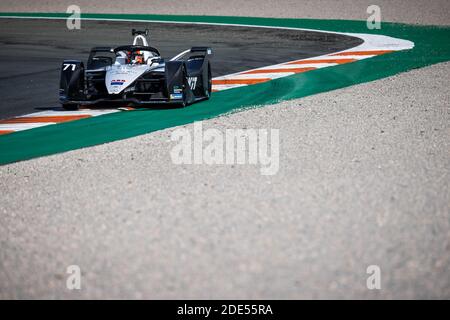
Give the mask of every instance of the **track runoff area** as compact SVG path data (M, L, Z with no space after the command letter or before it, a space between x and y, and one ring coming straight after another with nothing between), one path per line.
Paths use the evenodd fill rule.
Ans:
M150 110L152 123L146 129L130 130L122 135L116 133L109 135L104 130L102 139L88 139L81 143L64 147L24 153L22 145L0 158L0 163L7 163L129 137L173 126L213 117L228 112L255 105L262 105L330 90L387 76L416 67L449 60L448 46L443 47L436 58L427 60L420 57L425 47L448 35L448 29L443 30L427 43L424 28L419 39L413 29L417 27L392 24L385 30L370 33L360 21L334 22L310 20L296 20L237 18L231 23L228 18L154 16L142 17L106 15L85 15L81 30L69 32L66 28L64 15L46 14L25 15L15 14L0 14L4 21L1 36L6 44L2 54L10 57L13 53L25 63L14 65L4 63L5 76L11 80L2 85L6 96L0 109L0 144L20 144L20 134L27 130L27 140L34 131L37 137L55 143L51 136L64 128L63 123L78 121L82 131L86 128L81 123L87 119L109 116L112 127L119 118L110 116L118 113L124 121L134 108L121 108L95 109L83 107L76 111L65 111L56 104L60 62L67 57L85 60L91 46L111 46L125 44L131 41L130 31L132 27L150 29L152 45L158 47L165 57L170 57L192 46L201 45L212 47L214 52L212 60L213 76L213 96L211 100L190 106L182 110L164 110L167 116L172 116L178 121L160 123L157 117L163 110ZM414 57L413 62L398 64L405 52ZM32 83L26 93L19 84L25 81ZM45 132L41 128L56 125L56 129ZM335 29L345 29L354 32L342 32ZM87 124L91 129L87 134L92 135L92 124ZM285 83L290 92L282 89ZM414 34L419 41L414 42ZM147 117L140 117L141 122Z

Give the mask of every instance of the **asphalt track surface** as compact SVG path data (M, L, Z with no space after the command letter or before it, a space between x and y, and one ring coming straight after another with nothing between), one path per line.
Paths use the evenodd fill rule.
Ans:
M60 67L63 59L75 59L86 61L90 48L97 46L116 46L132 43L131 28L150 30L150 44L158 48L164 58L170 58L182 51L194 46L208 46L213 48L212 66L213 76L219 76L298 59L306 58L343 50L353 47L361 43L361 39L347 36L317 32L260 28L202 25L98 21L82 21L82 29L70 31L67 29L65 20L2 19L0 33L0 71L0 90L2 97L0 108L0 119L33 112L38 109L58 106L58 91Z

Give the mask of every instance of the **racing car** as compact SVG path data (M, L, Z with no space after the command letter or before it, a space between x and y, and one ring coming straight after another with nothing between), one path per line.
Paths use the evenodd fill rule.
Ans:
M160 53L156 48L149 46L147 38L150 30L140 31L133 29L131 34L134 38L133 44L116 47L96 47L91 49L86 68L82 61L72 60L64 60L61 67L59 99L64 109L75 110L81 105L113 104L122 104L134 106L169 105L184 107L193 103L210 98L212 83L209 56L213 53L210 47L193 47L179 54L167 61L161 57Z

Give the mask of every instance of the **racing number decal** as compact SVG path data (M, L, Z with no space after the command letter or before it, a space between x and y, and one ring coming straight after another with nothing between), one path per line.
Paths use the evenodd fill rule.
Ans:
M75 72L76 67L76 64L68 64L67 63L63 64L64 66L63 71L65 71L69 69L70 66L73 72L74 70Z
M196 88L197 78L198 77L189 77L188 79L188 83L192 91L193 90Z

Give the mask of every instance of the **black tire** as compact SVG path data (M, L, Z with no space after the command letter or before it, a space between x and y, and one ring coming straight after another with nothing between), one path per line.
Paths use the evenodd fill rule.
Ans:
M78 104L68 103L64 103L66 104L62 104L63 109L70 111L78 110L79 108Z

